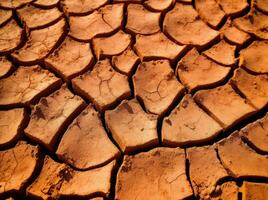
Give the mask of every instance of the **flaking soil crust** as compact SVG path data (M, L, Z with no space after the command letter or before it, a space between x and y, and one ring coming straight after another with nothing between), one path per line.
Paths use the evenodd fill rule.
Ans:
M268 195L268 4L266 0L64 0L0 0L0 200L42 199L47 200L70 199L115 200L171 200L184 199L217 200L266 200Z

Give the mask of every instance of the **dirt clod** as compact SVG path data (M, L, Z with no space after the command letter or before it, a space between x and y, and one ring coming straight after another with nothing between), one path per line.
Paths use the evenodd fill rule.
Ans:
M54 200L75 199L114 200L176 200L180 199L223 200L267 199L268 175L268 52L268 0L0 0L0 199L7 200L35 199Z
M126 199L133 200L135 199L140 200L145 198L149 200L157 199L161 200L168 199L181 199L192 196L192 191L188 181L187 182L185 171L185 156L182 149L157 148L148 152L139 154L135 156L126 156L120 169L117 176L116 191L116 199Z

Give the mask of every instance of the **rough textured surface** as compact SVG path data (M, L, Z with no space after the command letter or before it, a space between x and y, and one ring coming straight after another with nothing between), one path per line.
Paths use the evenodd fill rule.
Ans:
M38 7L45 8L57 7L55 6L61 1L59 0L37 0L32 3L32 4Z
M239 91L243 94L252 105L258 109L262 109L264 107L268 104L268 76L266 75L252 75L246 72L245 70L241 69L237 69L234 74L233 79L232 77L231 81Z
M0 25L2 25L8 21L10 18L11 20L12 15L12 11L10 10L8 10L0 9Z
M157 32L160 31L159 23L160 19L160 13L152 12L148 11L146 8L141 5L137 4L129 4L127 8L127 20L126 29L131 32L137 34L152 34Z
M35 199L58 200L68 199L123 200L167 200L171 199L206 200L236 200L266 197L261 187L267 187L268 123L268 59L268 0L0 0L0 199L7 200ZM258 189L243 189L242 184L249 181ZM245 198L242 193L248 193Z
M204 56L205 55L216 62L220 64L230 66L234 65L236 61L235 56L236 46L228 44L228 43L223 40L222 39L219 43L213 46L209 49L204 52Z
M50 157L46 156L42 169L39 175L35 181L27 188L27 191L30 196L36 197L44 199L56 199L69 195L81 197L86 197L91 195L95 193L100 193L103 195L108 196L110 189L110 182L111 172L113 169L115 164L116 163L112 162L107 165L103 167L87 171L78 171L74 170L67 165L58 163L51 159ZM93 182L92 180L97 180Z
M115 3L121 3L119 2L128 3L126 4L131 3L140 3L144 0L114 0Z
M246 16L245 16L235 19L234 20L234 24L240 29L248 33L250 33L261 39L268 39L268 34L267 30L268 22L268 15L263 14L263 13L258 11L253 8L252 9Z
M166 1L158 0L145 0L144 3L147 7L155 11L165 11L176 1L172 0L164 0Z
M206 110L226 128L229 128L244 119L248 117L255 112L255 109L236 93L228 83L227 85L218 87L214 89L200 91L196 93L195 98Z
M201 199L210 199L211 194L215 191L217 182L224 178L228 176L227 172L226 171L221 164L217 157L217 154L214 148L214 146L206 146L202 147L198 147L190 148L186 150L187 154L187 158L189 159L190 165L190 171L189 171L191 182L192 180L192 185L196 195L198 196L199 195Z
M95 38L93 40L93 48L95 52L96 57L99 59L106 56L111 56L120 54L125 50L127 49L131 42L131 36L128 34L127 34L120 30L116 33L109 37L105 37Z
M240 59L239 64L243 66L247 69L253 72L258 73L268 73L268 42L266 41L254 41L249 47L240 51Z
M216 28L220 25L223 20L225 16L225 14L221 9L219 5L216 0L196 0L195 3L196 9L201 17L202 18L211 26L214 28Z
M178 76L182 82L190 91L193 90L215 86L225 80L226 77L230 71L230 68L220 65L209 59L205 56L201 54L201 56L196 49L193 49L187 53L178 63L177 69L176 69Z
M258 183L248 182L244 181L242 187L241 191L242 193L242 199L245 200L265 200L268 195L268 185L264 183Z
M255 1L256 3L256 7L264 12L266 12L267 14L268 10L268 2L265 0L257 0Z
M133 75L133 80L135 91L135 95L142 99L146 109L147 110L152 113L160 115L164 114L169 108L170 105L182 94L183 90L183 86L177 81L173 71L170 66L169 61L165 60L157 60L159 61L142 62L139 66L134 76Z
M16 11L18 12L18 16L23 23L24 23L26 27L30 29L34 29L43 27L47 27L48 25L52 24L61 17L62 14L61 13L55 6L55 8L47 9L41 9L31 5L28 5Z
M65 85L58 90L49 96L41 98L38 104L34 107L28 127L25 130L25 134L32 140L42 144L51 151L55 148L55 144L62 130L73 118L78 113L85 107L84 101L80 97L75 95L71 93Z
M242 31L235 26L234 26L232 21L229 18L227 21L220 31L221 33L224 37L229 43L232 43L239 46L243 45L250 40L250 35Z
M35 66L27 67L21 66L10 76L4 79L0 80L0 106L24 105L28 105L33 102L34 102L50 91L54 91L58 87L60 86L61 82L59 78L58 78L50 72L41 68L40 66Z
M196 104L192 99L191 95L186 95L181 101L179 105L173 110L169 116L164 119L162 127L162 139L164 144L177 145L181 146L186 145L197 143L206 142L213 139L222 130L221 126L208 115L200 108Z
M32 177L38 162L39 162L39 149L35 146L30 145L24 142L19 142L16 146L10 149L2 151L0 153L0 195L6 192L17 191L24 189L29 182L29 179Z
M108 128L111 132L113 137L120 147L123 152L128 153L140 149L152 147L157 145L158 141L157 134L157 116L150 114L145 113L137 100L134 99L129 101L125 99L115 110L105 111L105 118L106 124Z
M13 9L18 8L24 5L33 1L34 0L1 0L0 4L0 8L1 7L9 9Z
M89 41L90 40L94 37L106 34L110 34L111 33L120 27L123 19L123 5L121 4L116 4L114 5L107 5L95 11L91 14L84 16L71 16L70 19L70 31L69 35L79 40L85 41Z
M229 182L224 182L223 184L219 185L216 186L216 189L212 194L210 198L213 200L230 200L230 199L234 200L238 200L239 190L238 185L237 187L236 182L232 181L227 181Z
M185 155L182 149L157 148L148 152L139 154L135 156L127 156L125 157L122 165L119 170L117 177L116 192L116 199L140 200L144 198L150 200L157 199L161 200L170 199L183 199L192 195L192 191L189 183L186 178L185 165Z
M61 76L66 80L69 80L74 77L86 71L90 68L92 67L94 58L89 45L90 44L86 43L78 42L69 37L66 37L64 41L59 48L58 48L51 54L46 58L45 57L45 62L46 66L57 73Z
M173 61L179 57L184 51L186 47L187 46L179 45L177 44L168 39L163 33L158 33L147 36L139 35L136 35L136 44L135 42L134 49L135 47L137 53L142 60L146 60L156 58L154 59L161 58L165 58L170 60Z
M0 67L1 65L0 70L0 78L4 77L10 73L13 68L12 64L8 59L7 61L6 57L0 57Z
M81 169L86 169L94 167L102 164L113 159L113 158L118 156L119 151L113 144L109 139L103 127L100 119L97 113L91 105L90 105L75 119L64 134L62 138L56 153L61 160L65 161L76 168Z
M2 27L0 27L0 53L3 54L10 53L20 45L23 32L23 31L18 25L15 20L12 19L6 24Z
M246 9L248 7L248 3L247 0L235 0L237 1L229 0L218 0L218 2L221 7L227 15L239 15L243 13Z
M29 38L25 44L22 48L12 53L12 57L18 62L21 64L30 65L35 64L39 61L47 56L56 45L61 37L63 36L65 27L65 22L64 20L60 20L60 21L53 25L46 28L42 29L35 30L30 32Z
M164 32L166 33L175 40L179 42L179 43L191 45L198 47L205 47L209 44L219 36L218 32L208 27L202 20L198 18L198 14L191 5L185 5L177 3L171 11L167 13L165 17L163 26L164 28Z
M127 79L127 76L121 74L115 71L112 67L108 58L104 60L100 61L95 65L93 70L82 75L72 80L73 87L75 91L93 102L96 107L100 110L104 110L108 108L118 101L127 97L130 96L130 90ZM92 87L88 87L89 84Z
M241 137L245 139L248 143L254 147L254 148L263 153L267 153L268 151L268 114L265 114L267 115L263 118L248 125L244 128L242 130L240 133Z
M138 63L139 62L139 58L131 48L129 48L127 49L119 55L115 56L112 57L112 63L113 67L117 69L119 71L124 74L129 75L133 72L134 68Z
M192 0L176 0L176 2L184 3L187 4L191 4L192 2Z
M27 120L27 115L25 109L21 108L16 108L18 109L13 109L5 111L0 111L0 146L4 146L5 145L13 142L19 137L22 132ZM12 122L11 124L9 123Z
M90 200L106 200L102 197L96 197L94 198L90 198Z
M73 15L85 14L91 12L100 7L109 1L107 0L93 0L95 1L89 0L78 1L76 0L62 0L61 3L62 6L65 12L70 14Z
M230 136L219 143L218 146L219 157L224 167L235 177L251 177L255 176L260 177L268 177L268 160L267 156L262 155L258 154L246 145L241 139L237 131ZM232 153L236 151L238 153Z

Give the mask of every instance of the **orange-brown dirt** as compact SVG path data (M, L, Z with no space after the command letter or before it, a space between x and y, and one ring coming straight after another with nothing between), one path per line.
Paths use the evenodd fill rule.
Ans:
M268 200L268 0L0 0L0 200L62 200L66 199L77 200L263 200Z

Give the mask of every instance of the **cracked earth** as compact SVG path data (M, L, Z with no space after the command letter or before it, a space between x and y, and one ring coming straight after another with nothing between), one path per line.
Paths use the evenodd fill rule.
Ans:
M252 200L268 200L268 0L60 0L0 0L0 200L42 199L47 200L81 199L104 200Z

